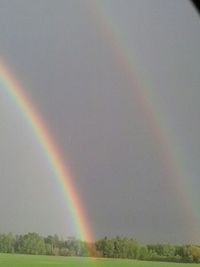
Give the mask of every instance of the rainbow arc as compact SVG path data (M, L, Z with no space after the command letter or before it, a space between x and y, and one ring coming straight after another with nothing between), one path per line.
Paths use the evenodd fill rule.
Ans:
M55 178L59 184L61 189L67 205L70 210L78 234L81 239L89 242L93 240L90 227L84 212L84 208L81 204L74 186L72 176L63 161L50 133L47 129L39 114L38 114L29 98L26 96L25 92L22 87L4 64L0 64L0 80L2 84L2 88L14 101L25 117L28 123L32 129L38 141L42 147L46 155L49 162L55 173Z

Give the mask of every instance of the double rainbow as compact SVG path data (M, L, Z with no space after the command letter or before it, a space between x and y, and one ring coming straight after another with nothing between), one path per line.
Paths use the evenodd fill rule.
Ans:
M158 115L157 107L159 106L155 99L156 98L149 89L150 85L138 74L140 86L134 78L136 71L134 68L135 63L130 60L128 49L112 17L100 1L91 0L89 5L92 16L92 19L96 22L98 30L102 33L102 37L106 39L111 50L115 56L116 60L122 68L122 71L126 73L128 83L133 90L131 92L137 99L141 106L141 111L148 119L149 125L159 145L169 173L171 178L171 182L178 193L184 207L188 216L188 225L191 231L191 235L195 240L199 233L199 220L191 202L187 187L184 168L181 165L180 160L177 159L176 152L174 148L174 139L166 123L164 114ZM49 132L37 111L35 109L32 103L26 95L22 87L4 64L0 64L0 80L3 85L3 90L13 98L19 108L26 118L34 133L37 139L43 148L50 164L53 168L55 172L55 177L63 193L64 198L72 214L74 223L81 239L89 241L93 240L93 236L87 219L84 211L84 207L81 204L74 186L72 177L68 169L62 160L61 156Z

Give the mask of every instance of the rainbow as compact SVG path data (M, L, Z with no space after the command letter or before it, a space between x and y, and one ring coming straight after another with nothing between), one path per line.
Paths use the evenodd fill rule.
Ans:
M5 90L9 97L13 99L17 106L25 117L27 122L31 127L33 131L35 136L42 147L50 164L54 170L55 176L63 194L66 203L70 211L78 234L81 239L90 242L93 240L93 236L91 232L90 227L85 214L83 206L81 204L76 191L73 183L73 179L68 169L62 160L61 156L50 134L40 116L25 93L22 86L18 82L5 65L1 63L0 66L0 80L2 85L1 89Z
M106 5L106 2L97 0L90 0L88 6L92 20L94 21L103 39L107 41L108 46L109 46L117 65L121 67L121 71L126 75L128 87L131 88L130 93L137 101L140 106L140 111L146 120L151 131L160 149L162 155L162 159L165 164L165 171L167 172L169 179L169 184L173 191L173 193L179 195L179 204L183 209L185 213L188 226L188 232L190 233L191 239L196 241L199 240L200 234L200 214L196 211L197 205L194 203L192 189L188 181L189 180L189 176L188 172L184 166L184 160L181 151L176 142L177 138L170 124L170 120L160 106L158 97L154 92L153 86L150 81L151 80L146 73L144 74L141 67L137 63L128 46L126 43L122 32L118 26L116 21Z
M181 160L180 152L177 147L175 137L166 115L159 106L159 102L151 87L152 86L142 74L136 66L139 66L132 57L120 31L116 23L107 9L103 1L90 0L88 6L92 19L96 24L97 28L110 47L116 61L126 75L128 84L131 89L130 93L135 97L140 105L140 110L143 115L148 121L148 126L151 130L154 137L161 151L166 171L169 177L169 182L173 188L175 194L179 194L180 204L184 207L188 222L188 229L191 233L191 238L195 240L199 237L199 218L194 208L188 188L189 188L187 173ZM0 64L0 81L4 84L3 88L14 100L16 104L24 115L27 121L33 130L34 134L44 150L49 162L53 167L57 181L63 193L65 201L70 209L77 230L81 238L89 241L94 239L82 205L81 204L74 186L72 177L69 170L64 163L58 150L50 134L40 116L25 93L23 88L14 77L4 64Z

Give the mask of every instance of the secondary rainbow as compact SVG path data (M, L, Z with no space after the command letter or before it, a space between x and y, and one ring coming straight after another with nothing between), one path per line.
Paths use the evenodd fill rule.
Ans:
M170 125L169 118L167 118L167 114L163 111L159 104L158 96L154 92L148 74L144 74L129 49L122 32L118 26L116 21L106 5L106 2L97 0L89 0L89 7L91 16L103 38L106 41L112 52L117 64L121 67L121 71L126 75L128 87L132 89L130 92L140 105L140 112L147 120L148 125L162 153L162 158L165 163L165 169L168 174L170 183L174 194L179 194L180 205L184 210L187 218L189 231L193 240L197 240L200 236L199 230L200 228L200 215L195 208L195 206L192 195L192 190L190 185L188 182L188 173L184 166L184 162L182 154L177 146L175 133L174 132Z
M70 210L76 229L78 235L80 239L88 241L92 241L93 237L91 233L90 227L85 214L83 206L81 204L74 186L72 177L68 169L65 164L62 160L61 156L50 134L41 118L41 117L35 109L29 98L26 96L25 92L22 87L4 64L0 63L0 79L1 85L0 90L4 90L14 101L25 117L27 122L31 127L38 141L42 147L46 155L49 162L53 169L58 183L65 199L66 204Z

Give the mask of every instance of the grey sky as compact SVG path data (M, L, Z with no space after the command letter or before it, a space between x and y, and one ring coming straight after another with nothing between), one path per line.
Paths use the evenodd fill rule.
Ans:
M56 142L65 162L70 166L78 193L84 205L92 229L97 237L117 235L131 236L143 242L161 241L172 242L199 241L200 218L198 214L199 163L200 109L199 105L200 91L198 87L200 80L200 37L199 17L189 1L177 0L166 1L156 0L103 0L99 3L118 32L133 68L133 77L140 83L144 93L153 96L150 100L160 121L160 127L164 127L170 152L175 160L174 164L184 171L183 183L186 187L187 199L185 204L175 189L173 173L165 168L165 158L153 132L148 125L148 115L141 111L141 106L127 78L127 73L122 68L111 43L100 30L97 20L91 12L91 3L87 0L14 0L10 1L0 0L0 56L17 77L41 115ZM19 110L0 87L0 182L0 214L1 218L0 231L10 231L16 233L35 231L45 234L57 233L61 236L75 235L73 224L49 165L41 148ZM195 229L191 229L191 223L190 212L197 216ZM184 205L188 203L190 211Z

